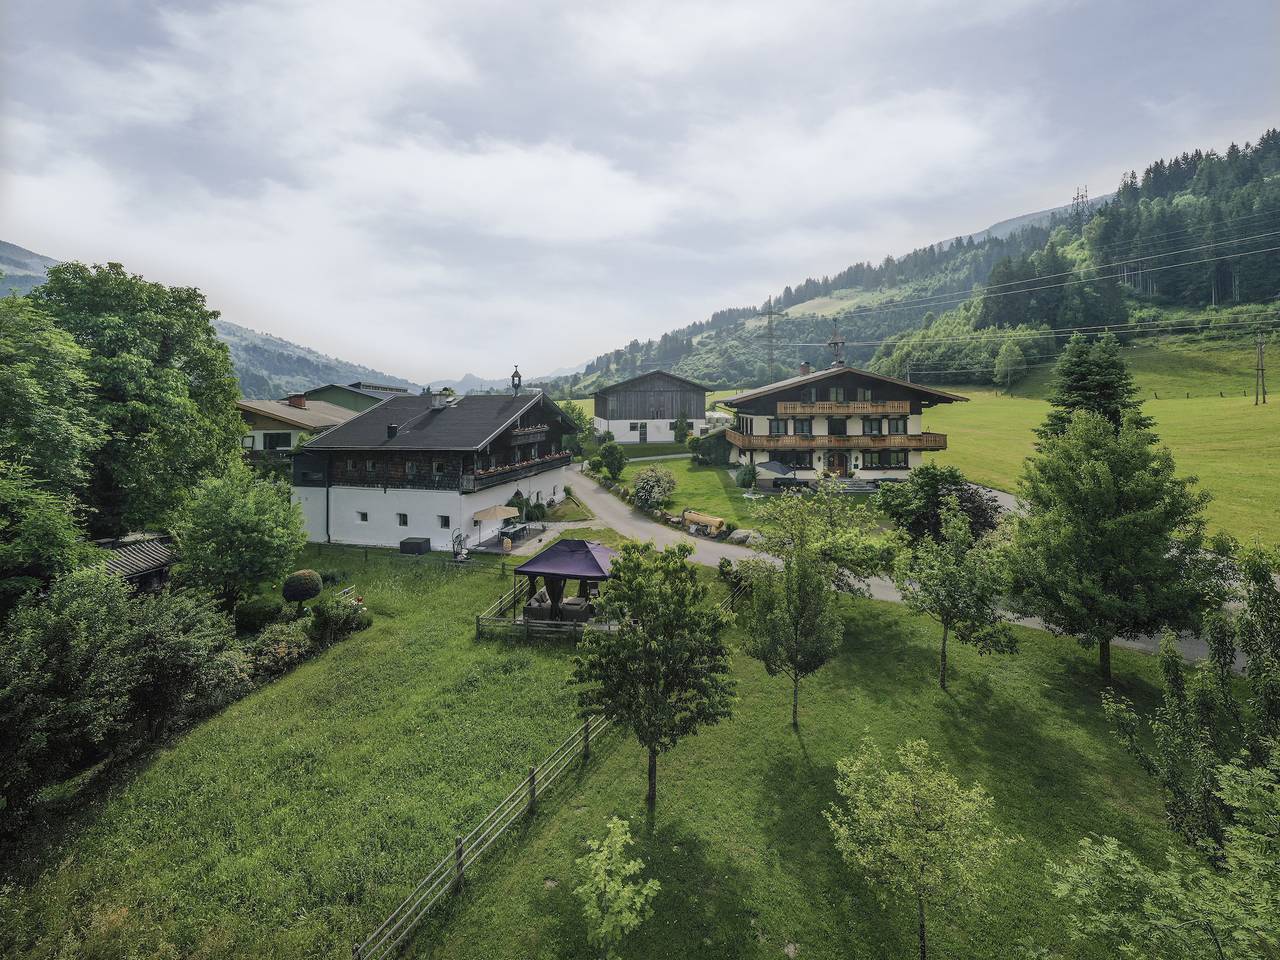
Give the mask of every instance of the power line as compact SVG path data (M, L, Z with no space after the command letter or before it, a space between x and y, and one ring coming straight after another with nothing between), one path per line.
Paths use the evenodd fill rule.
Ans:
M896 302L880 308L863 311L853 310L846 313L859 319L912 309L947 306L965 302L975 296L975 291L962 294L941 294L930 297ZM1047 284L993 293L977 292L983 299L1027 293L1113 279L1125 279L1124 272L1100 276L1080 278L1060 283ZM1280 245L1267 248L1238 252L1195 260L1142 268L1144 273L1149 273L1196 265L1280 250ZM1086 269L1104 269L1111 266L1122 266L1131 261L1118 261L1103 267ZM1188 248L1157 256L1168 256L1201 248ZM1033 281L1013 281L1012 284L1025 284ZM1231 240L1220 243L1232 243L1244 241ZM798 316L789 319L803 319Z

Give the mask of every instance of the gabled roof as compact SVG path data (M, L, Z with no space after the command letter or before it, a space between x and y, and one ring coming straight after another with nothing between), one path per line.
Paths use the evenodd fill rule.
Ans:
M451 398L443 404L434 403L431 395L398 395L353 416L350 420L306 444L305 450L363 450L386 449L415 450L481 450L528 410L544 402L545 396L540 390L514 395L509 394L473 395ZM565 418L558 406L547 401L555 416ZM390 425L396 425L395 437L386 435Z
M664 370L653 370L597 390L595 394L605 394L636 383L647 378L660 375L679 381L692 388L708 393L712 388Z
M915 383L849 366L839 366L800 375L772 383L720 401L727 406L743 403L786 389L820 381L841 374L851 373L871 379L902 386L944 402L967 402L967 397L923 386Z
M311 388L303 392L303 396L309 396L322 390L335 389L346 391L350 393L378 400L382 400L392 396L403 395L409 391L392 389L381 390L372 385L363 384L358 382L351 384L344 384L330 383Z
M237 401L238 408L243 411L263 415L301 429L324 429L343 423L357 415L356 411L324 401L306 400L306 407L298 407L281 400L242 400Z
M519 575L561 577L574 579L597 580L608 578L616 552L598 542L574 539L561 539L553 543L537 555L516 568L515 573Z

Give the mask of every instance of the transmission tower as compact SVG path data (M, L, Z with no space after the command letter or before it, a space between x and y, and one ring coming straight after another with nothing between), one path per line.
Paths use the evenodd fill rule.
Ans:
M1078 230L1082 230L1086 219L1089 204L1087 186L1077 188L1071 206L1071 218L1073 226Z
M832 354L833 359L832 366L837 367L845 365L844 350L846 342L839 330L837 321L833 317L832 324L832 333L827 345Z

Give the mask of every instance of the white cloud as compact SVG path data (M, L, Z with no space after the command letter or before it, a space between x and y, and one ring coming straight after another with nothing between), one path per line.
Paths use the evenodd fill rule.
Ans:
M1232 123L1201 79L1167 80L1158 110L1136 112L1113 94L1122 81L1088 65L1089 51L1112 37L1087 16L1055 17L1068 0L905 0L901 3L743 0L732 5L688 0L580 5L548 0L513 7L488 0L255 0L224 0L215 5L93 5L68 24L10 9L22 26L4 52L0 237L58 257L120 262L157 280L201 286L229 319L421 381L474 372L502 376L513 361L532 374L700 319L716 308L758 302L788 283L937 240L1068 197L1081 171L1142 164L1129 147L1144 130L1182 130L1167 113L1209 114ZM1259 115L1267 84L1242 84L1245 53L1232 51L1232 90L1260 91L1237 115ZM1062 52L1070 75L1052 77L1050 60Z

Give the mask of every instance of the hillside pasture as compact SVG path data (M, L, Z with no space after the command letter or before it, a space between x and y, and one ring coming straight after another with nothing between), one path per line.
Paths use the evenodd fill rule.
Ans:
M1195 475L1214 498L1207 512L1212 526L1246 540L1257 534L1272 542L1280 540L1280 504L1273 492L1280 489L1280 459L1275 446L1280 433L1280 402L1255 407L1252 395L1252 348L1241 342L1203 343L1171 341L1125 349L1124 354L1162 441L1170 447L1182 473ZM1007 394L991 388L959 385L948 388L971 398L969 403L939 406L925 411L924 429L948 433L948 451L931 455L937 462L954 464L976 482L1013 492L1024 461L1034 450L1034 429L1045 417L1052 371L1041 368Z

